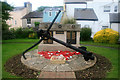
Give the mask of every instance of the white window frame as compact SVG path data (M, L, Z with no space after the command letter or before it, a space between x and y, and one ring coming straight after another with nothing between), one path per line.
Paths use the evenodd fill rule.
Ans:
M110 12L111 10L111 6L104 6L104 12Z
M31 24L31 18L28 18L27 20L27 24Z

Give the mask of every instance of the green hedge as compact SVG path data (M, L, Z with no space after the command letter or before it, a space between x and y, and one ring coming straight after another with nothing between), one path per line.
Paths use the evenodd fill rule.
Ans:
M2 36L3 38L2 37L3 40L14 39L20 39L29 38L36 39L37 37L37 32L34 31L33 28L28 29L30 28L21 28L13 29L12 27L12 29L4 31ZM31 38L30 35L34 33L34 36L33 34Z
M85 41L92 39L91 38L91 28L86 27L82 27L84 28L81 28L80 35L80 40Z

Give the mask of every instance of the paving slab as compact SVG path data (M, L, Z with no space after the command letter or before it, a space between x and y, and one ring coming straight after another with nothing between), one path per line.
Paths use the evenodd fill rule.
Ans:
M69 78L75 79L76 77L74 72L46 72L42 71L38 77L39 78L58 78L56 79L63 78L68 78L71 79Z

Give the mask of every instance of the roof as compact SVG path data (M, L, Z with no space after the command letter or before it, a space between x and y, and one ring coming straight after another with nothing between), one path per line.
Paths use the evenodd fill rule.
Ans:
M18 11L24 9L26 7L14 7L13 11Z
M76 20L81 20L94 21L98 21L98 19L93 9L91 8L83 8L85 9L81 8L75 8L74 17Z
M43 12L39 12L33 11L35 12L31 12L27 14L25 16L24 15L22 19L29 18L43 18Z
M61 7L53 7L51 8L45 8L44 11L56 11L63 10L63 8Z
M110 14L109 18L110 16L110 23L120 23L120 13L110 13L109 16Z

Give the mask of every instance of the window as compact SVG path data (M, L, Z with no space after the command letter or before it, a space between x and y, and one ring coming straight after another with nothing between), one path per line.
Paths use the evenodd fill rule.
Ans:
M31 24L31 19L27 19L27 24Z
M15 25L17 25L17 21L15 19Z
M104 12L110 12L110 6L104 6Z
M44 40L43 43L46 44L53 44L53 40L49 39L48 40ZM50 35L51 36L53 36L53 32L51 30Z
M56 31L56 34L64 34L64 31Z
M115 6L114 8L114 12L117 12L117 8L119 7Z
M52 12L49 12L49 16L51 17L52 16Z
M57 10L55 15L57 15L58 11Z
M102 29L104 29L108 28L108 26L102 26Z

